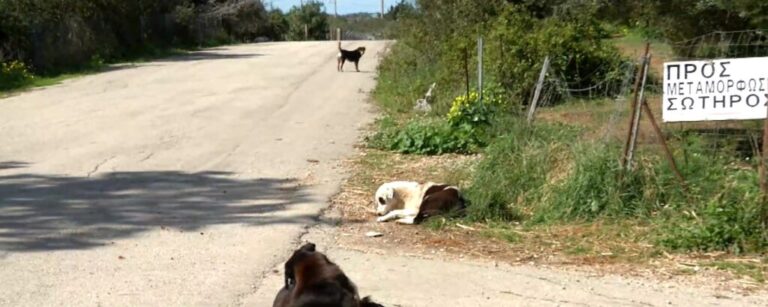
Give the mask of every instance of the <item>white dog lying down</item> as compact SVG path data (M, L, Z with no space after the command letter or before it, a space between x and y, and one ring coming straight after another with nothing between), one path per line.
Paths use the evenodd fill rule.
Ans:
M430 216L454 210L463 210L465 207L465 202L460 192L457 187L434 183L430 182L422 184L417 182L407 181L396 181L382 184L376 192L375 197L376 211L379 216L377 222L384 222L397 219L397 222L405 224L415 224Z

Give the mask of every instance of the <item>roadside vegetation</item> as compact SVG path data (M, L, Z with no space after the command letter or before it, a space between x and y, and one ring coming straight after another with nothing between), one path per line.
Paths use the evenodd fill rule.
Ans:
M745 151L735 138L709 136L699 127L687 126L663 127L687 184L679 183L650 133L645 134L632 170L619 167L628 113L626 104L615 108L617 97L631 98L631 92L621 93L607 90L585 95L555 91L532 125L527 125L524 115L545 56L552 58L550 73L568 88L579 89L622 80L622 68L642 52L644 41L651 40L658 53L654 63L684 55L677 42L715 31L768 28L768 5L758 1L609 1L601 2L560 0L542 1L456 1L422 0L409 16L399 20L397 42L379 66L379 82L373 96L384 113L366 142L371 150L413 155L476 154L481 157L454 167L428 180L445 180L463 187L470 204L467 216L450 224L441 219L428 225L439 228L461 223L485 229L484 234L516 244L530 244L534 237L579 243L561 245L563 254L607 253L611 255L632 254L635 259L670 252L727 252L733 255L764 254L768 249L768 229L763 223L767 208L761 201L758 178L758 143ZM481 35L485 40L484 100L478 99L476 88L476 40ZM437 85L431 111L425 114L412 109L434 81ZM565 235L552 235L552 228L589 229ZM768 48L751 50L750 56L768 56ZM737 123L758 132L758 122ZM467 94L465 66L469 65L470 89ZM613 245L612 249L597 251L592 247ZM650 89L652 99L660 94ZM390 180L422 179L403 177ZM649 77L659 81L660 74Z

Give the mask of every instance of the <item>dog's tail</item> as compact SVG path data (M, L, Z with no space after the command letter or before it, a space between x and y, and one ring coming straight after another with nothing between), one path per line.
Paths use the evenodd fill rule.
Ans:
M338 48L340 52L342 49L341 45L341 41L338 41Z
M359 306L362 307L384 307L383 305L373 302L369 295L368 297L364 297L361 301Z

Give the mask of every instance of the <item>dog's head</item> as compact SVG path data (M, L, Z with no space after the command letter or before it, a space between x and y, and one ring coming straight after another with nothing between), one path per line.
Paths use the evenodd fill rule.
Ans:
M410 181L392 181L394 182L389 182L382 185L378 188L375 194L374 201L376 209L376 213L379 215L384 215L393 210L404 208L406 199L408 199L419 193L419 189L421 188L421 183Z
M400 200L396 199L395 186L392 184L383 184L376 191L374 200L376 208L376 213L379 215L383 215L395 209L393 208Z
M366 300L360 301L356 287L335 263L330 261L323 253L316 251L315 244L307 243L295 251L285 264L285 285L278 293L272 307L319 306L341 306L346 307L361 306L377 306L375 305L366 305Z
M312 243L307 243L296 250L285 264L284 267L284 278L285 288L289 289L295 286L296 282L296 268L299 263L308 258L313 256L316 251L316 246Z
M359 47L356 49L360 54L361 56L365 54L366 50L366 48L364 47Z

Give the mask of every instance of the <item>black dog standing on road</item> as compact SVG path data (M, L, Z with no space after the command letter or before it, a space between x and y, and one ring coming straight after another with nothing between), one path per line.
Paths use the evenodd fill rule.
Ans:
M360 299L355 285L341 270L337 265L332 262L323 254L315 250L315 244L307 243L293 253L290 259L285 263L284 272L284 286L278 293L272 307L384 307L373 302L368 297Z
M339 53L337 57L337 70L342 72L345 61L349 61L354 62L355 66L357 72L359 72L358 65L360 59L367 49L364 47L359 47L354 50L346 50L341 48L341 41L338 44Z

